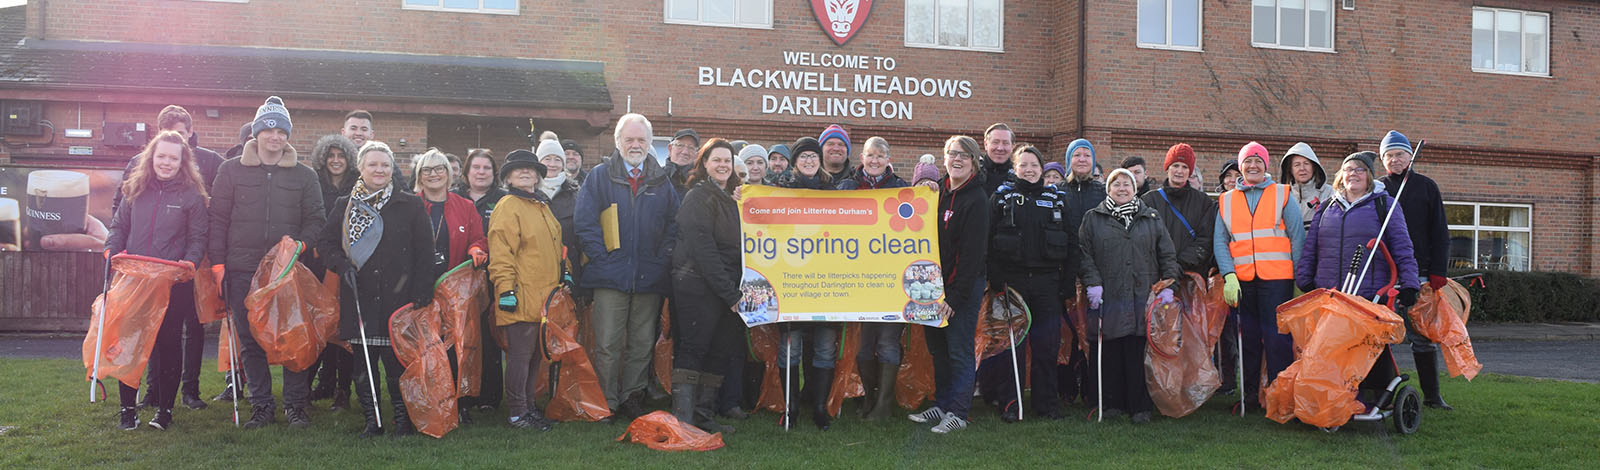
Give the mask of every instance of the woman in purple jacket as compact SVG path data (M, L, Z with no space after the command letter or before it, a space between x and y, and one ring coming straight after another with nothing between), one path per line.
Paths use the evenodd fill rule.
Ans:
M1334 195L1313 215L1295 271L1296 284L1303 292L1320 288L1339 289L1348 273L1355 250L1376 238L1386 215L1397 203L1383 190L1382 183L1372 178L1375 156L1372 152L1358 152L1345 158L1334 183ZM1395 211L1383 236L1383 242L1393 259L1398 273L1399 286L1395 309L1401 314L1416 301L1418 289L1417 266L1403 213ZM1380 292L1388 290L1391 277L1390 268L1380 253L1368 253L1374 257L1356 295L1370 299Z

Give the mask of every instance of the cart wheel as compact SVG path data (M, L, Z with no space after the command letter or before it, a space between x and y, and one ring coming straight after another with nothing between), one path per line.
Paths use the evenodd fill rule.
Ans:
M1419 430L1421 418L1421 400L1419 392L1414 387L1404 386L1399 390L1395 405L1393 420L1395 429L1402 434L1411 434Z

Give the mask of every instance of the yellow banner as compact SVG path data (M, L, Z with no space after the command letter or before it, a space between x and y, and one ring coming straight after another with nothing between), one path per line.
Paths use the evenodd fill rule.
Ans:
M869 322L903 322L937 326L943 323L945 313L936 221L938 193L926 187L844 191L795 190L753 185L743 187L739 206L742 225L743 273L739 311L748 326L789 321Z

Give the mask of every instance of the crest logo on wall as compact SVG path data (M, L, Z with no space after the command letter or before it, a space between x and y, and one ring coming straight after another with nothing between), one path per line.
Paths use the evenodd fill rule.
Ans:
M838 45L842 46L852 38L863 26L872 8L873 0L810 0L817 19L826 35Z

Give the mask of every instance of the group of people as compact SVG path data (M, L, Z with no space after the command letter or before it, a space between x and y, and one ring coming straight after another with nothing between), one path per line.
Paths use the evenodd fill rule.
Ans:
M577 143L551 137L497 159L489 149L471 149L463 162L433 148L412 158L411 182L401 182L394 151L374 137L371 113L352 111L338 134L320 138L307 158L288 145L292 122L281 98L271 96L260 108L228 158L193 144L189 113L171 105L157 118L161 132L129 163L107 244L108 255L126 251L191 264L223 264L222 289L239 342L242 377L227 386L249 391L251 429L275 422L276 404L266 356L249 331L245 301L259 259L284 235L315 249L307 267L339 277L339 336L356 352L328 346L316 366L304 371L282 370L284 417L292 427L310 426L309 401L332 398L334 409L346 407L353 388L366 420L361 436L414 434L398 385L403 368L390 346L388 315L404 306L432 303L435 278L464 262L485 269L494 297L483 322L483 392L458 403L463 421L498 410L503 395L510 427L551 430L534 399L545 307L554 293L567 287L585 307L593 338L587 346L611 420L625 422L646 414L655 342L662 328L673 336L669 410L681 421L715 433L734 431L716 418L744 419L749 397L744 396L746 347L742 309L768 304L773 292L742 289L739 189L744 183L823 191L927 186L938 191L939 267L906 272L908 286L936 280L951 313L945 328L923 327L935 379L934 403L907 417L942 434L968 427L975 391L1012 422L1016 382L976 360L974 338L984 293L1015 289L1031 309L1033 322L1027 338L1034 416L1060 420L1075 400L1095 407L1095 387L1104 386L1104 418L1128 415L1136 424L1151 420L1151 404L1144 377L1145 306L1157 282L1220 273L1242 342L1243 368L1239 407L1257 403L1260 389L1293 361L1291 339L1277 332L1274 309L1301 291L1339 287L1352 252L1377 236L1388 208L1399 206L1381 240L1395 259L1397 287L1384 265L1375 266L1358 295L1392 294L1401 310L1415 303L1420 284L1443 285L1447 237L1438 187L1409 167L1413 149L1404 135L1391 131L1374 151L1349 154L1330 183L1309 144L1296 144L1281 159L1275 180L1267 148L1252 141L1221 168L1217 199L1199 189L1195 151L1181 142L1167 151L1160 183L1146 177L1146 161L1133 157L1103 176L1091 141L1075 139L1058 162L996 123L979 139L958 135L944 141L941 160L924 154L906 179L894 172L887 139L871 136L857 149L841 125L770 148L679 130L663 162L652 155L653 124L641 114L625 114L614 125L612 153L585 172ZM184 404L203 409L197 385L199 326L186 282L175 287L150 365L151 427L168 429L180 380ZM778 362L783 377L801 371L805 381L786 380L784 420L809 401L815 427L828 430L834 417L826 410L841 346L840 324L816 322L785 324ZM866 420L891 415L905 324L862 323L857 362L867 396L859 410ZM1090 313L1086 334L1102 340L1089 352L1061 340L1065 302L1083 296ZM1409 334L1428 404L1448 409L1438 392L1436 350L1426 337ZM137 389L122 387L121 427L138 427ZM378 381L387 383L392 413L379 413ZM1061 347L1073 348L1071 365L1057 365ZM1404 180L1409 187L1398 202L1391 195ZM657 324L664 304L671 324ZM1171 287L1155 294L1170 301Z

